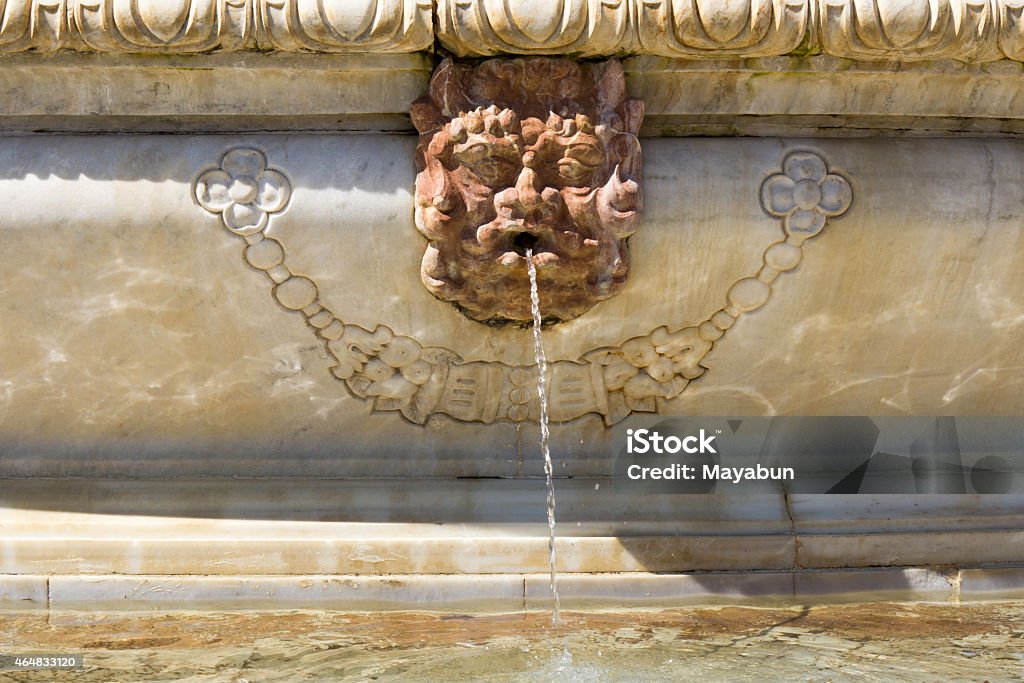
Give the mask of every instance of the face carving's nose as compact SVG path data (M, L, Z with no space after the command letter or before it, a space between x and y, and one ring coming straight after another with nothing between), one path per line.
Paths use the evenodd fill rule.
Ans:
M525 209L533 209L538 207L542 202L541 192L543 188L540 183L540 180L536 172L531 167L524 167L521 172L515 185L518 201Z

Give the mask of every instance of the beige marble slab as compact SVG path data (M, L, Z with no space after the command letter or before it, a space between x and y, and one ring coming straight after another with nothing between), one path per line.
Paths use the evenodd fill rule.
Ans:
M190 576L58 576L50 578L50 601L52 610L223 609L279 609L296 608L356 611L408 609L424 609L470 611L517 611L523 608L523 577L513 574L482 576L420 576L414 575L379 577L353 576L208 576L204 577Z
M43 609L48 607L49 585L48 577L39 575L0 575L0 610Z
M64 610L234 610L329 609L351 611L416 610L481 613L551 610L552 603L547 574L486 575L296 576L123 576L115 575L18 577L22 584L41 586L29 601L5 603L3 609L45 609L48 600L54 619L61 619ZM842 602L909 601L956 604L963 601L1012 599L1021 595L1020 569L950 568L943 571L921 567L828 571L682 574L623 573L612 575L585 574L565 575L559 578L559 593L564 610L659 609L688 606L737 605L776 606L833 604ZM978 580L990 581L980 591Z
M942 532L906 533L851 534L846 535L826 534L804 535L800 537L797 555L799 565L803 567L854 567L909 566L927 564L955 565L972 563L1017 564L1024 562L1024 531L951 531Z
M531 363L529 332L481 326L431 297L417 281L423 242L411 226L412 140L403 136L334 136L10 137L0 145L0 199L5 207L1 324L8 332L0 342L0 468L8 475L147 476L508 476L541 474L534 425L461 423L439 414L420 427L353 396L330 375L329 360L304 322L273 303L266 280L241 262L241 242L190 200L191 182L233 145L255 145L290 178L294 192L287 209L274 217L269 232L286 244L291 267L316 279L325 303L354 324L370 328L380 323L429 345L446 346L466 359ZM661 414L1022 414L1023 350L1017 343L1024 253L1018 207L1024 199L1019 142L971 140L661 140L645 142L647 221L631 242L634 274L622 294L544 335L550 359L570 359L658 327L697 323L721 306L731 283L758 270L764 248L782 237L779 222L761 210L758 187L792 150L812 149L848 179L854 189L854 206L807 245L801 266L778 279L767 305L741 319L704 359L709 371L675 399L661 404ZM595 415L553 428L557 475L606 475L610 458L609 433Z

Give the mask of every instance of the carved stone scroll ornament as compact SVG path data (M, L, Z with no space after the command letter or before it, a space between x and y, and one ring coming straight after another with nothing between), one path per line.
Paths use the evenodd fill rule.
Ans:
M637 54L682 58L763 57L819 53L860 60L920 60L949 58L967 62L981 62L1006 58L1024 62L1024 25L1020 0L0 0L0 52L76 50L121 53L185 53L245 50L276 50L290 52L413 52L430 49L436 37L441 47L457 55L474 57L504 54L604 57Z
M823 51L838 57L867 60L888 59L910 61L952 58L964 61L992 61L1000 58L996 7L988 0L933 0L926 2L915 0L819 0L821 11L819 37ZM1013 58L1013 41L1005 40L1006 55ZM1010 0L1001 4L1004 8L1019 0ZM1004 16L1008 24L1013 18L1008 14Z
M54 51L63 46L67 35L66 0L0 0L0 52L17 52L25 50Z
M34 51L49 52L66 49L112 53L189 53L254 49L293 52L414 52L430 48L434 41L432 0L0 0L0 52Z
M285 209L293 193L285 173L268 167L264 153L254 148L229 149L217 166L200 173L193 186L193 197L203 209L222 218L224 227L244 240L244 261L270 279L274 300L285 310L297 312L336 363L331 372L356 396L373 401L374 411L398 411L413 423L424 424L434 413L469 422L535 421L539 414L536 366L513 366L497 362L466 361L447 348L425 346L411 337L399 335L383 324L369 328L345 322L320 302L318 285L309 277L294 273L286 263L286 246L265 233L273 215ZM761 201L766 214L781 219L783 238L764 249L762 266L754 275L735 281L725 294L725 305L701 322L688 326L664 326L615 346L594 349L577 360L558 360L548 365L550 416L554 422L566 422L595 412L610 426L633 412L656 412L660 401L673 398L704 373L703 359L742 315L762 307L770 297L772 284L780 274L793 270L803 258L804 241L821 233L830 218L842 215L852 203L852 191L846 178L829 170L823 157L811 151L794 151L783 159L781 172L767 177L761 187Z
M753 57L786 54L798 48L811 25L812 7L806 0L744 0L729 2L718 0L639 0L637 28L639 41L645 53L681 58L735 56Z
M563 54L583 57L612 55L628 51L635 43L632 18L634 9L631 0L530 0L515 2L500 0L452 0L437 3L438 36L445 48L457 56L493 56L503 54Z
M732 3L719 0L520 0L516 2L501 0L442 0L438 5L438 37L444 47L459 56L489 56L501 54L561 54L587 57L632 53L679 57L763 56L786 54L799 46L811 25L812 10L807 0L740 0Z
M236 50L245 47L254 34L253 25L252 0L69 0L69 47L105 52L201 52L215 49Z
M252 0L256 3L260 29L260 43L283 51L338 52L390 52L428 50L434 42L432 10L434 4L429 0Z
M421 134L417 154L415 225L429 241L422 261L421 280L434 297L453 303L473 319L490 322L531 321L530 288L525 249L530 248L537 268L541 308L546 319L569 320L620 291L630 272L626 239L638 228L642 206L640 146L637 134L643 115L643 102L626 96L622 65L615 60L585 64L562 58L529 58L514 60L489 60L473 67L446 60L434 71L429 94L413 103L412 119Z

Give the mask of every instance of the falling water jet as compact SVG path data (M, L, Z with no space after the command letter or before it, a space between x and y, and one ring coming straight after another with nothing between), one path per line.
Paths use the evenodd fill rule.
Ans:
M525 253L530 280L535 354L538 371L538 393L540 404L540 416L541 448L543 455L547 486L547 516L549 531L549 555L550 583L554 604L551 623L557 628L560 624L560 600L556 580L555 517L555 497L553 477L553 467L549 445L548 405L546 385L546 357L543 349L541 328L542 324L536 266L533 259L533 249L527 246Z

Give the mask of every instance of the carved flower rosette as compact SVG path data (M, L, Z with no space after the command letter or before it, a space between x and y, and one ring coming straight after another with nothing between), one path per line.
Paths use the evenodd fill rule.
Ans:
M852 200L852 191L848 182L840 175L828 173L824 160L818 155L808 152L796 152L786 157L783 163L783 173L770 176L762 185L762 205L768 213L783 220L783 226L787 234L807 238L819 234L824 227L828 218L838 216L847 211Z
M289 182L280 172L268 169L263 153L254 149L241 148L229 151L223 157L219 167L203 173L196 182L195 195L198 202L203 208L213 213L221 213L226 228L237 234L244 236L260 232L266 227L269 215L283 209L289 200L291 191Z

